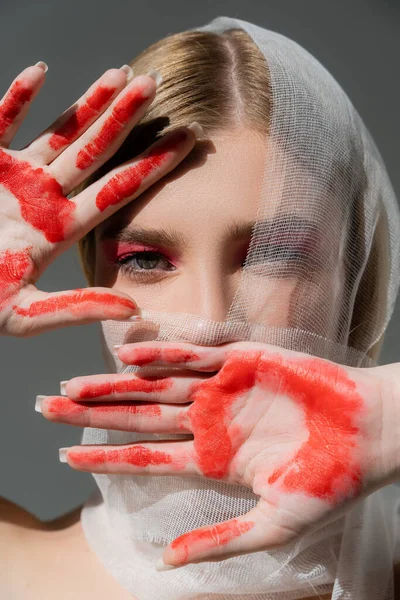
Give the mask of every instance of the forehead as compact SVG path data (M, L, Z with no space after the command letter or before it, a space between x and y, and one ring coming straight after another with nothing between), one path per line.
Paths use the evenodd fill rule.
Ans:
M133 221L140 227L155 229L159 228L179 230L194 239L208 232L215 235L231 223L248 223L257 219L263 222L280 215L306 218L317 226L326 223L328 213L336 220L337 207L325 189L323 194L313 174L297 161L292 160L270 139L265 141L260 134L249 129L221 131L210 140L199 141L194 149L173 171L165 176L134 200L107 219L95 229L101 237L104 230L126 227Z
M196 148L172 171L133 201L113 215L99 226L100 230L112 222L126 224L133 220L141 226L155 228L159 226L189 227L208 226L235 221L247 221L254 220L256 216L265 162L265 143L258 133L245 129L224 132L212 137L212 141L198 142Z

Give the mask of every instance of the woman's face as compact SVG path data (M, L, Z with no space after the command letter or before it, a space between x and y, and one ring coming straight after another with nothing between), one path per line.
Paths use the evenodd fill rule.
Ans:
M187 312L206 318L220 321L224 320L236 290L249 243L252 223L256 217L260 188L265 162L265 148L261 137L250 129L223 132L212 138L212 142L198 142L199 150L190 155L170 174L96 228L96 256L95 285L117 288L132 296L141 308L171 312Z

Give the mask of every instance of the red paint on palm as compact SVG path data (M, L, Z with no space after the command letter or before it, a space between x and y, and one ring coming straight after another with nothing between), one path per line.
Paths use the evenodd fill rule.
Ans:
M232 435L230 414L231 406L238 398L251 390L255 382L258 356L253 353L242 354L240 359L228 359L219 373L208 380L194 383L190 390L189 397L193 402L188 412L194 436L194 447L197 457L197 464L206 477L220 479L227 475L230 463L242 441L239 428L234 427L235 435Z
M165 361L168 363L187 363L199 360L199 356L192 351L173 348L138 348L130 351L129 364L133 364L137 366L144 366L157 361Z
M338 365L313 358L297 360L284 358L277 353L267 356L258 352L233 353L217 375L204 382L196 382L191 388L190 399L194 401L188 412L192 426L197 464L206 476L219 479L227 475L230 463L243 440L240 427L232 424L231 410L234 403L256 384L274 397L278 394L287 396L303 408L309 436L292 458L268 477L268 484L276 484L285 492L302 492L312 496L331 501L337 500L343 495L356 494L361 484L361 474L356 449L358 431L357 420L363 408L363 400L356 390L356 385Z
M165 142L161 143L135 165L126 168L115 175L105 184L96 197L96 205L100 211L104 211L110 206L117 204L135 194L141 185L144 179L148 178L152 173L163 165L182 142L187 138L187 134L183 131L179 131L175 135L171 134Z
M98 466L106 464L115 464L120 465L124 463L140 467L145 467L149 465L172 464L172 458L168 453L155 450L154 451L141 445L133 445L135 446L113 449L115 448L105 449L95 449L82 452L70 450L68 453L68 458L73 461L76 465L88 468L92 466Z
M168 377L161 378L153 377L144 378L143 377L130 379L87 384L82 387L79 394L79 398L93 398L112 395L113 394L123 394L129 392L143 392L147 393L164 391L168 389L172 386L172 378Z
M264 386L273 393L285 394L301 405L305 413L305 419L309 432L309 438L302 445L294 457L275 471L268 479L269 484L278 483L279 487L289 492L304 492L311 496L334 502L342 498L356 495L362 485L360 464L356 452L358 429L357 421L365 403L356 389L356 385L339 365L312 358L299 361L287 360L278 356L270 358L264 356L260 362L259 375Z
M0 255L0 310L3 310L9 303L12 296L20 289L23 278L29 279L29 275L33 272L33 267L29 252L31 248L27 248L19 251L4 250Z
M101 110L111 99L117 88L103 85L99 85L86 99L66 121L55 130L49 140L49 144L54 150L58 150L72 143L85 129L87 125L94 121L96 117Z
M148 97L141 89L133 89L117 102L111 114L106 120L97 134L84 148L79 151L76 163L76 167L82 170L89 168L93 163L97 159L106 151L117 138Z
M30 100L33 92L32 88L25 85L22 80L15 81L6 95L0 107L0 135L4 134L8 128L12 125L22 109L24 104Z
M158 404L152 403L144 403L134 404L128 403L124 404L110 403L111 404L88 402L77 402L65 397L61 396L51 398L48 408L48 412L64 416L81 415L89 411L97 414L101 413L135 414L151 417L161 417L161 408Z
M175 539L171 544L171 549L175 550L178 561L178 565L183 565L189 560L191 552L195 551L196 555L219 546L225 545L253 528L256 523L251 521L240 521L236 518L229 521L221 523L199 530L192 531L182 535Z
M65 232L73 222L73 213L75 209L75 204L66 198L59 183L41 167L36 168L31 166L28 162L16 159L0 149L0 184L12 193L19 202L23 219L36 229L42 232L48 241L55 243L65 239Z
M137 306L133 301L128 298L123 298L117 297L111 294L92 291L85 289L77 289L73 293L56 295L45 299L33 302L29 307L25 308L15 306L14 309L17 314L27 317L35 317L53 313L66 312L82 317L94 307L101 307L103 314L110 319L120 315L122 308L127 308L132 310L136 310Z

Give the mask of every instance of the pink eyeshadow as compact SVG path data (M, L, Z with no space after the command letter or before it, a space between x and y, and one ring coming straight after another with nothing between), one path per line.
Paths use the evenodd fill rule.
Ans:
M104 240L101 244L104 254L110 262L114 262L118 259L120 259L124 256L138 252L157 252L165 256L171 263L175 265L175 259L170 253L170 252L160 247L150 246L139 244L135 244L127 242L120 242L113 240Z

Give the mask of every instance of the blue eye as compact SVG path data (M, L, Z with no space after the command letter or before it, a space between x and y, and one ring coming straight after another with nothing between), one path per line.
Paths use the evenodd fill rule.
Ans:
M170 263L161 253L153 251L142 251L140 252L135 252L124 256L118 260L118 264L123 272L128 274L136 272L140 273L162 270L166 270L168 271L175 270L175 266Z

